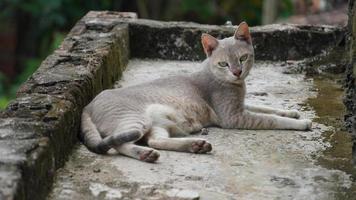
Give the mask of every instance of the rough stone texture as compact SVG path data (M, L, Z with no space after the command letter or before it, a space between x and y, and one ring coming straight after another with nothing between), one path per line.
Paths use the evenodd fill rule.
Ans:
M356 84L355 82L356 72L356 5L355 0L349 0L349 17L348 28L350 37L349 42L350 42L349 47L349 63L346 70L346 96L344 100L348 113L345 117L348 126L352 134L354 142L353 150L354 160L355 165L356 163L356 92L355 88Z
M352 172L351 157L351 136L345 132L336 131L339 127L336 122L336 118L343 117L340 86L336 86L334 82L320 84L319 80L307 77L302 74L284 74L287 67L296 67L297 63L273 62L265 62L257 61L247 80L247 103L258 105L266 105L277 108L296 109L302 111L302 118L308 118L314 121L312 131L264 130L247 130L210 128L207 135L193 135L189 137L197 137L206 139L211 142L213 149L211 153L205 154L196 154L159 150L161 156L155 164L140 161L117 154L113 151L108 155L99 155L91 152L83 145L79 144L64 167L58 170L53 190L47 200L86 199L105 199L186 200L191 199L210 200L278 200L354 200L356 193L355 170ZM152 60L131 59L122 77L115 87L125 87L146 82L158 78L181 74L190 74L200 69L199 62L184 61Z
M111 87L118 78L128 62L129 54L129 42L128 25L118 23L114 26L107 25L106 21L118 21L123 17L136 17L129 13L122 13L115 15L101 15L94 12L88 14L75 25L62 44L53 54L46 58L39 68L18 91L18 97L10 103L6 110L1 113L0 124L0 199L43 199L49 190L56 169L63 165L77 140L81 110L96 94L104 89Z
M347 53L348 47L347 41L348 41L347 31L347 27L342 27L342 34L332 42L335 44L324 48L321 53L315 56L309 57L305 60L305 70L308 75L321 75L319 74L327 75L331 75L340 74L344 73L349 61L349 57Z
M43 199L51 186L55 170L63 165L77 140L79 129L80 115L83 107L100 91L110 87L119 78L129 59L129 52L134 57L140 57L185 60L199 60L204 58L200 44L200 33L207 32L218 37L231 36L235 27L205 25L183 22L162 22L140 19L135 19L136 15L132 13L107 12L90 12L76 24L58 49L44 61L39 68L18 91L18 97L10 103L6 110L0 113L0 199ZM252 28L257 59L274 60L299 59L312 56L322 52L324 48L332 46L343 37L344 33L341 28L326 26L272 25Z
M230 36L234 33L236 26L228 26L206 25L189 22L166 22L144 19L121 18L121 20L106 20L104 24L97 22L94 18L86 24L95 28L105 26L109 28L121 23L129 25L130 42L131 56L141 58L154 58L180 60L201 60L205 58L200 41L201 33L209 33L215 37L222 38ZM326 49L339 43L344 38L345 30L341 27L322 25L307 25L275 24L266 26L252 27L251 29L257 60L294 60L314 56L321 53ZM97 12L96 15L117 16L116 12Z
M132 56L142 58L156 58L182 60L201 60L205 58L200 42L201 33L208 33L216 37L221 38L228 37L232 35L236 27L230 26L198 25L200 24L184 22L159 22L151 20L144 20L140 19L129 22L130 30L130 45ZM317 55L327 48L335 45L343 38L344 32L342 28L330 26L291 25L290 25L270 25L251 28L256 57L259 60L290 60L300 59Z

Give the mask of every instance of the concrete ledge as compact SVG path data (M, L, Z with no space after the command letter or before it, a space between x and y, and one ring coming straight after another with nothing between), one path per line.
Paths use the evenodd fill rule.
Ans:
M207 25L188 22L165 22L152 20L132 18L121 18L121 20L114 20L119 14L115 12L91 12L91 19L86 22L88 26L94 29L102 27L106 27L106 29L110 29L118 24L129 24L130 44L131 56L141 58L155 58L177 60L203 60L205 57L201 46L200 39L202 33L208 33L216 37L221 38L231 36L235 30L236 26L227 26ZM312 57L324 52L327 48L337 45L345 36L345 28L325 25L317 26L313 25L274 24L265 26L252 27L251 30L257 60L292 60L303 59L307 57ZM96 20L96 16L98 17L105 16L106 20L105 23Z
M95 19L104 25L96 28L87 24L93 17L93 13L89 13L83 19L78 22L65 39L61 46L41 64L39 68L18 91L18 97L10 103L6 110L1 114L0 123L0 199L44 199L51 185L55 170L63 165L77 140L79 130L81 110L98 92L110 87L119 78L129 59L129 42L128 25L118 24L112 27L105 26L107 19L105 15L101 16L94 15ZM111 16L110 20L118 20L126 16L120 15Z
M58 49L44 60L39 68L18 91L18 97L10 103L6 110L0 114L0 199L44 199L51 186L55 171L64 164L77 140L80 123L80 117L82 109L96 94L104 89L112 87L113 82L118 80L129 59L130 53L133 57L146 58L156 58L186 60L200 60L204 58L200 44L200 34L206 32L218 37L231 36L235 27L216 26L182 22L163 22L139 19L135 19L135 14L129 13L101 12L90 12L76 24ZM257 59L272 60L300 59L318 54L328 47L334 45L335 40L343 37L343 31L339 28L324 26L272 25L252 28Z
M345 81L346 79L345 90L345 96L344 103L347 109L347 113L345 117L346 122L350 132L351 132L353 141L353 161L356 166L356 88L356 81L355 83L356 75L356 0L349 0L349 14L348 27L349 43L348 56L349 54L348 64L346 68L346 74Z
M205 59L200 42L201 33L208 33L219 38L230 37L234 32L236 27L230 26L200 25L200 24L185 22L160 22L149 20L138 19L129 21L130 31L130 43L131 53L133 57L146 58L154 58L182 60L201 60ZM295 60L313 56L321 53L329 47L337 44L344 36L343 28L330 26L281 25L274 24L276 25L270 25L251 28L251 32L255 49L256 59L261 60Z

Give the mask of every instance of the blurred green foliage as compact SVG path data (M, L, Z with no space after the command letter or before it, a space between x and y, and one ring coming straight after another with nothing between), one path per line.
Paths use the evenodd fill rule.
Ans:
M113 1L111 0L103 0L99 1L89 0L84 1L78 0L33 0L29 1L25 0L2 0L0 3L0 25L2 20L10 20L17 25L18 34L23 37L25 41L19 44L18 50L22 48L31 53L24 53L20 52L17 59L18 75L14 78L10 78L0 72L0 108L5 108L10 99L14 98L18 87L37 69L43 59L59 46L68 31L80 17L82 17L88 10L97 9L110 9ZM26 26L26 29L22 30L22 26Z
M57 48L66 34L75 23L78 20L90 10L112 10L137 12L140 17L162 20L185 21L193 21L201 23L214 24L223 24L228 20L235 24L245 20L251 25L257 25L261 23L262 0L0 0L0 25L2 21L10 21L16 26L18 41L16 52L16 70L18 74L15 78L10 78L0 73L0 108L4 108L10 99L14 98L17 89L38 67L43 59ZM292 10L291 0L282 0L282 12L284 16L291 14Z

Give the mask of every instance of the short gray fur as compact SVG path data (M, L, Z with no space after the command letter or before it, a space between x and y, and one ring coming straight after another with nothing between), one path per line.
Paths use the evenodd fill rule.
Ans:
M239 25L233 37L218 40L207 34L202 34L202 42L207 58L202 64L204 69L188 76L175 76L129 87L102 91L84 110L82 117L82 135L85 145L92 151L99 153L106 153L110 148L114 148L122 154L151 163L159 158L159 154L155 149L159 149L197 153L205 153L211 151L212 147L209 142L198 138L170 138L177 136L182 136L196 132L207 126L218 126L224 128L265 129L283 129L306 130L311 128L311 120L294 120L300 116L297 111L287 111L249 105L245 105L244 101L246 92L245 80L254 62L254 51L248 25L244 22ZM139 146L133 142L144 140L151 148Z

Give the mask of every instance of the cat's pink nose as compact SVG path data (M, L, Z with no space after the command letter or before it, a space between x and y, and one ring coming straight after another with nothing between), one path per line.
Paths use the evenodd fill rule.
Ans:
M240 77L240 76L242 72L242 70L234 70L233 73L235 76Z

